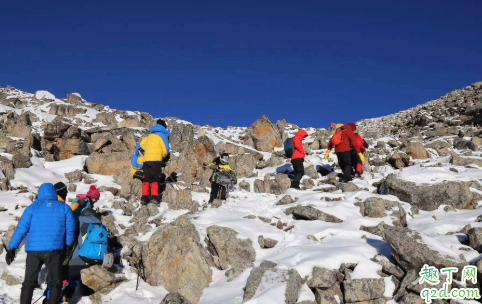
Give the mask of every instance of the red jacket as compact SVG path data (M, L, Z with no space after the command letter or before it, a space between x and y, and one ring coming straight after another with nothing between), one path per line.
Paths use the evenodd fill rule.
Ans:
M343 132L341 138L342 142L335 147L335 153L345 152L350 151L351 147L358 153L360 153L360 147L353 131L356 130L356 126L352 123L345 125L340 128ZM331 150L333 146L332 140L331 138L328 145L328 149Z
M293 149L295 150L293 154L292 155L291 160L293 160L299 158L305 159L305 153L302 142L308 135L306 131L302 129L300 129L293 138L292 141Z
M356 134L355 137L359 147L361 151L366 151L366 147L365 146L366 142L365 141L360 135Z

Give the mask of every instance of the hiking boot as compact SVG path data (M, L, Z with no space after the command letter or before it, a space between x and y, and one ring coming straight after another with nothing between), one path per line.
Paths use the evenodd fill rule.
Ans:
M160 202L159 197L153 196L152 195L150 202L150 203L154 204L158 206L160 205Z
M141 203L142 205L146 205L148 204L150 200L148 196L142 196L141 199Z

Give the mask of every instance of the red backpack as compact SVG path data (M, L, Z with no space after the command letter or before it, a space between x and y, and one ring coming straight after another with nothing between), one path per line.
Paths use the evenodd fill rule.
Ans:
M341 130L341 129L337 131L336 132L333 136L331 140L332 144L335 146L339 145L339 144L345 140L346 140L346 138L342 140L342 137L344 130Z

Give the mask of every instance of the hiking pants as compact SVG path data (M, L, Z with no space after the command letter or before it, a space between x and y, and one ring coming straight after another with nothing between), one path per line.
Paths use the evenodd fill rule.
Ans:
M344 182L348 182L352 181L352 159L350 150L345 152L340 152L336 153L338 159L338 163L343 173L343 180Z
M291 184L291 188L295 188L298 189L300 188L300 182L302 178L304 175L304 168L303 164L304 160L303 158L298 158L291 160L294 172L294 178Z
M226 187L224 187L218 184L214 181L212 181L211 186L211 191L210 198L209 202L211 203L217 198L219 190L220 192L221 190L221 200L226 200L226 191L227 191Z
M351 153L351 157L353 169L352 171L362 173L363 167L363 163L362 163L360 158L354 149L349 152Z
M62 263L63 261L61 251L55 251L51 252L27 252L25 278L21 289L20 304L31 304L34 289L36 286L39 273L43 265L45 264L48 274L47 279L47 283L50 289L49 299L47 301L48 304L58 304L61 298L62 284Z
M143 171L144 173L142 187L142 196L159 196L159 183L163 182L162 165L162 161L149 161L143 163Z

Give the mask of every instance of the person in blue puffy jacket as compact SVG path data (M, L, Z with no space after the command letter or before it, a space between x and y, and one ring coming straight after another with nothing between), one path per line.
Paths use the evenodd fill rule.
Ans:
M74 241L75 225L73 214L69 206L62 202L58 201L56 191L53 184L49 183L45 183L40 186L37 200L27 207L20 219L16 229L9 243L9 248L6 255L6 261L8 265L14 260L16 251L20 245L25 236L27 236L25 250L27 253L25 277L22 287L20 299L21 304L31 304L34 288L36 287L38 275L44 263L48 273L47 282L50 287L50 295L49 299L50 303L59 303L62 289L61 271L65 247L71 247Z

